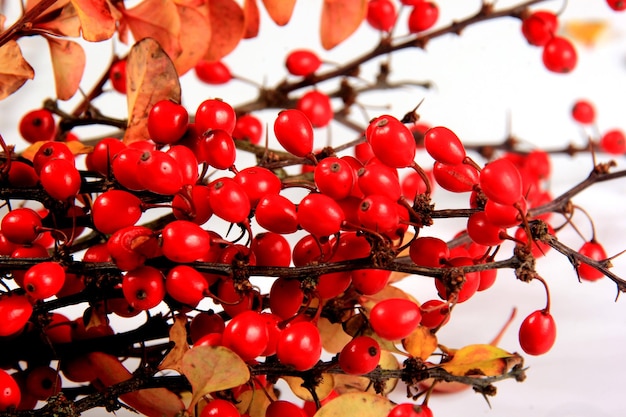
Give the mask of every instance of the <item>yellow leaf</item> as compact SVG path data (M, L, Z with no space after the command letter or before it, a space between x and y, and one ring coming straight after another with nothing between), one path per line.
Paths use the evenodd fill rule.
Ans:
M159 370L170 369L176 370L177 372L182 373L182 368L181 364L184 354L189 350L189 346L187 342L187 333L186 329L187 319L185 315L180 314L176 316L173 324L170 329L169 334L170 342L174 342L174 346L161 363L158 368Z
M192 410L194 406L203 396L213 392L236 387L245 383L250 379L250 374L249 369L245 362L235 353L231 350L222 346L199 346L191 349L186 352L182 359L182 366L181 373L185 376L192 386L193 397L188 410Z
M602 37L607 33L609 26L608 21L602 20L570 20L563 23L563 29L564 35L589 47L595 46Z
M237 403L235 405L240 413L249 415L249 417L265 417L267 407L269 406L271 400L268 395L274 400L277 399L272 388L264 390L255 386L255 389L246 389L236 396Z
M107 0L71 0L78 14L81 25L82 35L85 40L95 42L110 39L113 35L116 28L116 23L115 19L112 15Z
M366 393L356 393L347 393L333 399L323 406L315 413L314 417L343 417L347 416L370 417L386 417L394 405L386 398L378 395Z
M68 100L75 94L78 89L85 68L86 58L83 48L77 42L56 38L46 37L49 45L55 79L55 83L57 98L61 100Z
M264 6L270 17L277 25L282 26L286 25L290 21L296 1L297 0L263 0Z
M93 146L88 146L79 141L67 141L69 142L65 142L68 148L69 148L73 155L86 154L87 154L93 151Z
M299 398L306 401L314 401L310 391L301 385L305 382L302 378L298 377L286 376L282 378L287 382L293 393L295 395ZM332 374L322 374L322 378L319 384L315 387L315 391L319 400L324 399L334 390L335 382Z
M322 46L327 50L331 49L338 45L351 35L360 25L366 16L367 10L367 0L325 0L323 4L320 31Z
M344 331L342 323L332 323L326 318L323 317L318 320L318 327L322 340L324 350L332 354L339 353L348 342L352 340L352 336L349 335Z
M239 43L243 37L246 29L244 12L241 6L234 0L209 0L209 15L211 31L211 35L209 47L204 57L205 60L212 61L216 61L221 59L233 50Z
M494 346L486 344L478 344L474 345L469 345L457 350L451 360L441 365L441 367L451 374L458 376L495 376L504 374L515 365L522 363L522 358L516 353L510 353L504 350Z
M23 57L19 45L14 41L9 41L0 48L0 100L7 97L17 90L28 80L34 78L34 70Z
M124 21L132 33L134 39L138 42L146 38L153 38L168 55L173 59L181 53L181 47L179 39L181 28L181 24L180 17L177 11L176 4L171 0L144 0L136 6L127 10L122 10Z
M430 329L423 326L420 326L415 330L406 338L402 342L405 349L408 353L414 357L426 360L430 357L437 347L437 337L430 330Z
M147 126L148 115L153 105L158 101L168 99L180 104L181 96L181 88L177 72L170 58L154 39L146 38L132 47L127 59L127 86L128 124L123 141L127 144L134 142L149 139Z

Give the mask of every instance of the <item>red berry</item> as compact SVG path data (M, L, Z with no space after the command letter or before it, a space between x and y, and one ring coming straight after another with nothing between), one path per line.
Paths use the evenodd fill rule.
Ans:
M496 246L502 243L503 239L500 235L506 231L501 227L494 224L489 221L485 212L475 212L468 218L467 227L467 231L470 238L476 243L486 246Z
M409 250L409 255L411 259L416 265L428 267L442 267L448 259L450 255L450 251L445 241L435 237L420 237L412 241Z
M223 345L231 349L236 353L244 360L250 360L262 354L266 348L269 340L269 337L265 320L260 313L253 311L245 311L231 319L226 325L222 338Z
M286 151L298 157L304 157L312 153L314 136L312 123L302 111L296 109L282 110L275 120L273 128L276 138Z
M97 143L92 152L88 154L85 161L88 169L89 170L97 172L105 176L109 176L112 171L111 167L114 157L121 151L126 148L126 145L120 140L116 138L104 138Z
M40 141L53 141L56 131L55 121L51 112L45 109L39 109L37 110L33 110L25 114L20 121L18 128L21 135L27 142L32 143Z
M375 333L382 338L388 340L400 340L410 335L417 327L421 321L421 315L419 307L416 303L407 299L399 298L388 298L375 304L370 313L370 324Z
M304 321L300 321L291 324L280 332L276 353L279 361L284 365L291 366L299 371L307 370L313 367L320 359L322 350L322 340L318 328L310 322Z
M210 237L208 233L197 224L186 220L174 220L166 225L162 231L162 247L163 255L174 262L181 263L190 263L202 257L207 251L210 246Z
M428 1L422 1L415 4L408 18L408 26L411 33L421 32L429 29L434 26L439 16L439 9L436 3Z
M262 232L255 235L250 244L250 248L255 255L257 260L256 264L260 266L269 266L286 267L290 265L291 261L291 248L286 238L281 234L270 232Z
M422 315L421 325L431 329L436 328L445 324L449 321L450 315L450 309L448 303L440 300L433 299L425 302L420 305L420 311Z
M269 295L269 302L271 312L284 320L294 317L302 305L304 298L304 293L301 288L301 284L299 280L295 279L278 278L272 284Z
M15 379L5 371L0 369L0 411L6 411L11 408L16 408L20 404L21 398L21 391Z
M303 229L314 235L319 237L332 235L340 231L342 225L345 219L343 211L336 201L325 195L317 193L312 193L304 197L297 209L298 222Z
M367 196L361 201L357 214L359 222L364 228L370 230L385 234L394 232L398 226L400 218L398 214L397 203L384 195L373 194Z
M451 130L442 126L429 128L424 135L424 145L430 156L438 162L448 165L457 165L462 163L466 156L465 149L457 135Z
M127 90L126 79L126 59L115 61L111 66L109 74L109 79L114 89L120 93L125 94Z
M334 115L330 99L327 95L317 90L312 90L307 92L301 97L298 100L296 104L296 108L305 114L315 128L327 126L333 118Z
M626 1L622 0L607 0L607 4L608 4L610 8L616 11L622 11L626 10Z
M595 109L592 103L586 100L576 100L571 110L571 114L574 120L582 124L591 124L595 122Z
M232 178L224 177L212 181L208 186L210 191L209 198L214 214L223 219L231 223L243 223L247 221L251 210L251 206L249 198L242 186Z
M20 208L14 209L5 214L0 224L0 228L4 237L9 241L15 244L29 244L36 240L41 235L42 220L38 213L29 208Z
M578 251L579 253L597 261L604 261L607 257L606 253L602 245L597 242L592 240L584 243ZM583 262L577 267L579 278L590 281L594 281L604 277L604 274L600 271Z
M368 336L358 336L353 339L344 346L339 355L339 365L342 370L348 374L355 375L360 375L368 373L374 370L378 365L380 358L380 346L376 340Z
M307 76L311 75L320 67L322 62L319 58L313 51L302 49L291 51L287 56L285 64L287 69L292 75L301 76Z
M202 410L200 417L239 417L241 416L234 404L228 401L221 399L214 399L209 401Z
M236 174L234 179L244 190L248 196L252 207L256 206L261 198L271 195L277 195L282 188L282 183L279 177L271 171L265 168L257 166L251 166L243 169Z
M207 313L200 313L193 317L190 323L189 335L194 343L204 336L211 333L222 333L225 327L224 319L218 314L211 311Z
M138 172L141 174L140 181L143 187L149 191L159 194L168 195L172 195L178 192L184 184L183 175L180 167L176 160L168 154L158 150L144 152L139 159L138 164Z
M555 35L544 47L542 58L543 62L546 68L551 71L557 73L569 73L574 69L577 63L577 53L575 48L571 42L567 39Z
M423 404L420 405L411 403L402 403L404 404L399 404L394 407L386 417L433 417L433 414L429 407Z
M44 165L39 175L41 184L44 190L49 195L54 199L63 201L75 196L79 193L82 181L81 176L73 161L72 162L62 159L54 159Z
M236 123L236 115L234 109L227 103L219 99L209 99L202 102L197 108L195 116L195 124L197 131L201 134L214 129L221 129L225 131L229 134L232 134Z
M138 148L130 147L126 147L118 152L113 159L111 164L111 168L113 175L119 184L128 189L137 191L144 190L141 180L143 173L140 174L139 162L144 152Z
M210 193L210 189L204 185L192 185L190 189L184 186L184 191L175 195L172 201L172 210L175 217L180 220L187 220L195 223L201 225L205 223L212 217L213 213L212 209L209 203Z
M375 29L386 32L390 32L396 22L397 16L395 5L391 0L372 0L368 2L366 18L367 22Z
M11 293L2 293L0 296L0 336L11 336L21 331L27 323L33 311L33 307L26 295L19 295Z
M122 282L122 290L125 298L132 307L138 310L147 310L157 306L163 300L165 293L165 280L163 274L156 268L149 266L141 266L125 273Z
M626 153L626 136L622 130L618 129L613 129L605 132L600 140L600 148L605 152L616 155L620 155Z
M366 131L366 138L372 147L373 154L384 164L396 168L401 168L413 165L417 146L412 133L405 125L393 116L385 115L372 120L369 125Z
M51 160L56 159L63 159L75 164L75 159L73 154L66 144L62 142L53 141L44 143L37 151L33 159L33 168L38 175L41 171L42 167Z
M223 61L212 61L200 60L196 65L194 69L197 77L206 84L216 85L225 84L233 78L229 68Z
M263 130L263 125L260 119L251 114L246 114L238 117L232 135L233 139L238 140L246 140L254 144L259 144L262 138Z
M265 417L307 417L307 416L303 409L302 409L295 404L291 402L284 400L276 400L271 402L267 408L265 413Z
M220 129L213 130L210 130L205 133L199 145L203 148L202 152L206 155L206 162L215 168L225 170L233 167L236 157L236 149L234 141L231 135L225 131Z
M105 234L110 234L122 228L133 225L138 221L142 214L142 201L135 195L125 191L113 189L103 193L94 200L92 207L92 216L94 225L97 230Z
M458 303L463 303L472 297L477 291L480 284L480 274L477 272L465 272L464 277L464 281L461 285L455 300ZM472 258L464 257L459 257L448 260L448 267L456 267L471 266L475 264ZM435 284L440 297L450 301L454 298L454 294L448 294L444 284L440 279L436 279Z
M539 46L544 46L553 38L557 31L558 27L558 23L557 16L553 13L549 11L535 11L522 21L522 32L527 41L532 45Z
M55 295L59 292L65 283L66 275L64 268L57 263L52 261L39 263L29 268L24 275L23 286L26 291L33 299L40 300L46 299Z
M296 205L284 196L277 194L271 194L261 198L255 209L255 218L258 224L265 229L275 233L286 234L295 233L298 229L299 225Z
M442 188L455 193L468 192L472 191L479 181L479 174L473 166L462 163L455 165L449 165L438 162L435 162L433 168L433 175L436 181Z
M508 159L501 158L488 163L480 172L480 185L482 190L488 198L498 203L506 205L512 205L519 201L522 197L522 178L516 166Z
M180 140L187 130L188 123L189 119L187 110L181 105L170 100L160 100L153 105L148 115L147 126L150 137L156 144L171 144Z
M519 330L519 341L522 348L527 354L534 355L539 355L544 354L550 350L554 343L556 338L556 326L552 315L544 310L536 310L523 320Z
M394 201L399 200L402 194L400 183L396 169L381 163L375 158L367 163L363 168L358 171L358 175L357 182L360 189L365 196L376 194L384 195Z
M45 365L41 365L28 370L28 373L26 379L26 392L39 400L47 400L50 396L60 393L62 382L57 370Z
M373 295L378 293L384 289L388 282L391 274L391 271L376 269L362 269L353 271L350 275L353 288L359 293L365 295Z

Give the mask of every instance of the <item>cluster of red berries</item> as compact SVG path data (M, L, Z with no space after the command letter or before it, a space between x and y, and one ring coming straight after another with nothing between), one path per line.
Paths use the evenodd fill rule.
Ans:
M596 142L600 150L607 153L615 155L622 155L626 153L626 135L622 129L614 128L605 131ZM596 113L594 105L590 101L581 99L575 102L571 110L572 118L583 126L592 126L596 124Z
M420 0L402 0L401 5L410 7L410 12L407 21L407 27L410 33L416 33L426 31L434 26L439 16L439 9L437 3L432 1ZM391 0L370 0L368 4L366 19L369 25L375 29L384 32L390 32L395 27L398 17L398 13L395 2Z

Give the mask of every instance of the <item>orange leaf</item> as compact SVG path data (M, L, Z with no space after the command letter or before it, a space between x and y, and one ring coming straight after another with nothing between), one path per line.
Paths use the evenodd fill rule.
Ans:
M244 14L245 25L245 29L244 38L248 39L256 37L258 35L260 23L260 15L258 6L256 0L245 0L243 8Z
M174 1L170 0L144 0L132 9L122 10L124 17L124 21L132 33L136 43L146 38L152 38L158 42L162 49L173 59L181 53L181 47L179 39L181 28L181 21Z
M71 0L78 14L80 20L83 38L88 41L92 41L96 42L108 39L112 37L116 28L116 22L111 13L107 0Z
M522 357L515 353L510 353L504 350L494 346L486 344L478 344L474 345L469 345L457 350L451 360L441 365L441 367L451 374L459 376L493 376L502 375L515 365L522 363Z
M186 352L182 359L182 365L181 372L187 379L192 387L193 395L188 410L193 410L194 406L203 396L215 391L219 391L236 387L245 383L250 379L250 374L249 369L245 362L235 353L231 350L222 346L199 346L193 348Z
M211 24L207 14L209 13L204 7L200 8L181 5L176 5L181 21L185 23L181 27L180 36L181 54L172 59L179 75L181 75L192 69L205 54L209 46L211 37Z
M55 79L55 83L57 98L61 100L68 100L75 94L78 89L84 71L86 59L84 50L78 43L68 40L46 37L50 48L52 63Z
M182 359L185 353L189 350L189 346L187 342L187 330L186 332L187 317L181 314L176 316L174 322L169 331L169 340L174 343L174 347L172 349L166 356L158 367L159 370L170 369L176 370L177 372L182 373Z
M437 338L430 330L430 329L423 326L420 326L415 330L406 338L402 342L406 351L414 357L426 360L430 357L437 347Z
M127 59L127 83L128 123L123 141L128 144L134 142L148 139L147 120L149 112L154 104L159 100L168 99L180 103L181 97L181 88L177 72L170 58L154 39L147 38L133 45Z
M374 394L358 392L354 392L341 395L333 399L320 408L313 417L341 417L348 416L371 417L386 417L394 406L387 398Z
M601 38L608 32L609 22L604 20L570 20L563 23L563 33L568 37L583 44L588 47L592 47L596 45Z
M322 46L328 50L338 45L351 35L360 25L366 16L367 8L367 0L324 0L321 19L320 33Z
M308 401L315 401L310 391L304 387L304 381L302 378L294 376L284 376L282 379L286 381L294 395L303 400ZM323 401L332 392L335 386L334 377L332 374L322 374L321 379L315 387L315 391L318 399Z
M271 18L277 25L282 26L286 25L290 21L296 1L297 0L263 0L264 6Z
M21 87L27 80L34 78L34 70L23 57L21 50L16 41L9 41L0 48L0 100L6 98Z
M76 8L69 2L54 19L37 23L36 28L43 29L63 36L76 37L80 36L81 23Z
M211 31L211 39L209 47L204 57L205 60L214 61L220 60L235 48L243 37L246 28L244 14L243 10L235 0L209 0L209 14Z
M184 405L178 396L172 392L164 388L151 388L137 391L120 396L121 400L136 410L140 413L150 417L157 417L168 416L173 417L185 409ZM107 387L130 379L132 375L124 365L119 361L117 357L104 353L98 352L87 353L88 359L100 382Z

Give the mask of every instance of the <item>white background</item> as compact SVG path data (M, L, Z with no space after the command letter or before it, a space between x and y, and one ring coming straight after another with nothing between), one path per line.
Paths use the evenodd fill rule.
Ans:
M468 28L461 36L449 35L433 40L425 50L406 50L392 57L393 79L433 80L437 87L429 92L415 87L360 96L359 103L375 107L369 109L368 118L387 111L400 116L424 98L419 112L426 123L448 125L467 143L496 143L507 135L507 114L511 116L513 134L535 147L560 148L571 142L582 144L586 135L571 119L568 112L574 100L583 96L597 104L599 131L618 127L626 130L626 14L611 13L603 0L569 1L560 21L604 19L610 26L594 48L576 44L580 58L577 69L568 76L547 73L541 62L541 49L527 45L520 32L520 22L509 17ZM491 410L481 396L471 392L433 397L429 403L436 416L549 417L608 417L624 415L626 406L623 400L626 342L626 300L615 302L616 288L607 278L595 283L579 283L567 260L554 253L538 262L538 271L549 283L552 295L552 311L558 326L557 344L546 356L525 358L529 376L525 383L499 382L497 396L491 399ZM305 46L319 52L327 62L340 62L369 50L379 37L364 24L350 40L329 52L322 51L317 34L321 1L299 1L290 25L279 29L263 15L260 39L244 41L238 50L225 59L236 75L272 86L286 76L282 64L287 51ZM516 331L524 317L545 304L544 289L537 283L526 284L516 281L512 274L501 272L494 287L457 307L452 320L439 334L440 342L451 347L490 342L516 306L519 315L500 344L502 348L520 352ZM20 116L53 95L46 44L36 38L19 42L38 75L17 94L0 103L0 131L6 140L23 149L15 129ZM586 208L596 222L596 236L611 255L626 249L625 234L626 181L621 180L599 185L574 198L575 203ZM242 81L220 88L198 84L192 72L183 78L183 100L192 113L204 98L221 97L234 105L255 98L255 89ZM593 166L589 156L555 157L552 184L555 196L585 178ZM124 46L108 42L88 46L88 67L82 87L87 90L101 74L113 49L123 54ZM440 26L477 11L480 1L450 0L441 2ZM401 284L422 301L436 296L431 280L412 276ZM113 91L95 103L111 114L125 117L125 100ZM433 195L438 208L467 206L467 196L454 196L440 190ZM462 222L440 221L427 234L450 238L463 227ZM334 126L330 129L333 145L354 137L353 133ZM583 241L568 227L558 237L576 248ZM626 278L626 262L616 258L614 272ZM583 215L574 218L587 238L591 231ZM324 146L330 134L324 130L317 132L317 145ZM545 2L542 7L558 11L564 2ZM365 65L362 77L369 78L378 64ZM355 120L363 124L367 119L355 110ZM405 24L400 22L396 34L406 34ZM515 2L499 0L496 7L504 7ZM402 388L393 399L403 402ZM624 158L619 157L618 168L624 168ZM322 90L334 87L330 83L319 86ZM270 121L276 112L263 114ZM598 156L603 161L610 159L605 155ZM65 107L71 110L74 99Z

